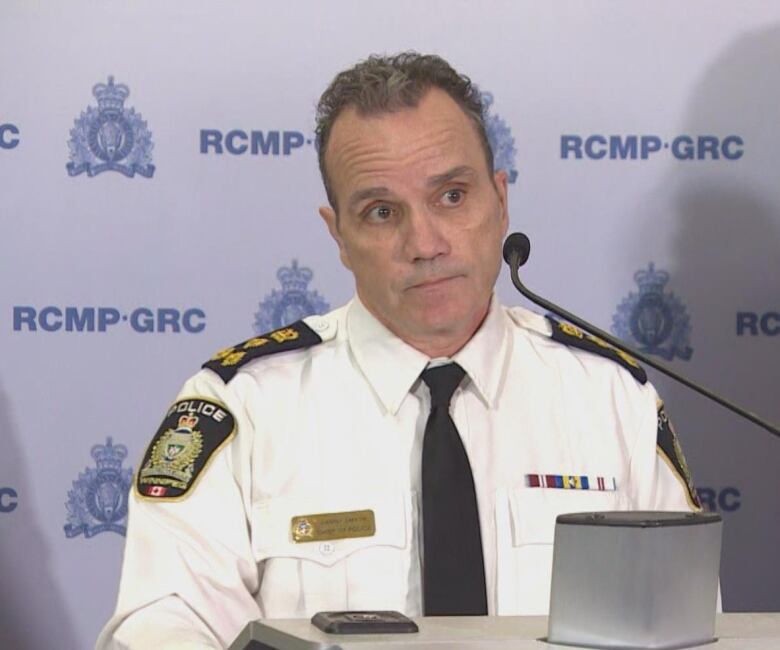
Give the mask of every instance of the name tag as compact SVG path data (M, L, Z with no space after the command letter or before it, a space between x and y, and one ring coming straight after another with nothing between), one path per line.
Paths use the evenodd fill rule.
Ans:
M294 516L291 521L291 534L294 543L301 543L373 536L376 532L374 511L370 510L355 511Z

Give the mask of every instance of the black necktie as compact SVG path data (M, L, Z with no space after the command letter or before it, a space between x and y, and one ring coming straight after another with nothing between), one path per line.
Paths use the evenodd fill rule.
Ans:
M450 399L466 373L455 363L424 370L421 377L431 392L431 410L425 429L422 457L423 529L424 535L424 612L427 616L460 615L487 615L485 575L477 502L470 464L459 434L449 413Z

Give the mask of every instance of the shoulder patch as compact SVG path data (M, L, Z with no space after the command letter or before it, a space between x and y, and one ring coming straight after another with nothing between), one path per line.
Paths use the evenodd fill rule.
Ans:
M670 419L666 413L663 403L659 403L658 408L657 451L661 455L684 486L686 491L686 496L691 506L698 511L702 510L702 506L695 489L690 471L683 453L680 443Z
M225 405L213 400L201 398L185 398L172 405L145 453L135 481L136 494L143 498L177 500L184 497L194 486L214 455L233 438L235 431L235 419Z
M227 383L237 374L239 368L253 360L267 355L310 347L322 342L322 338L302 320L288 326L247 340L234 346L221 350L201 367L210 369L216 373Z
M601 339L585 332L567 322L561 322L547 316L552 328L551 339L569 346L583 349L615 361L629 371L640 384L644 384L648 381L646 372L632 356L618 349Z

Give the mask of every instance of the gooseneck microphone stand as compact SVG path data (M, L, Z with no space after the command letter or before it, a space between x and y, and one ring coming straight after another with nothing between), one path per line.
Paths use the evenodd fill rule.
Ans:
M532 292L519 280L518 269L527 261L530 254L530 242L527 236L521 233L512 233L507 238L503 247L503 256L510 268L512 281L517 290L530 301L559 316L581 329L595 336L677 381L763 428L775 436L780 437L780 428L692 381L674 371L665 365L638 351L633 349L618 339Z

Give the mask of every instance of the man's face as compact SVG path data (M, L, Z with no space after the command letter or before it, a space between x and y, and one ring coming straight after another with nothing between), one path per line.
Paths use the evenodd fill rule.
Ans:
M327 147L326 164L338 209L338 217L331 207L319 209L340 249L341 260L355 275L357 293L368 310L401 339L429 354L437 350L451 355L467 341L485 317L500 264L501 244L507 228L506 176L502 171L490 176L481 143L473 123L445 92L434 88L425 93L417 107L374 116L360 117L354 109L347 109L335 120Z

